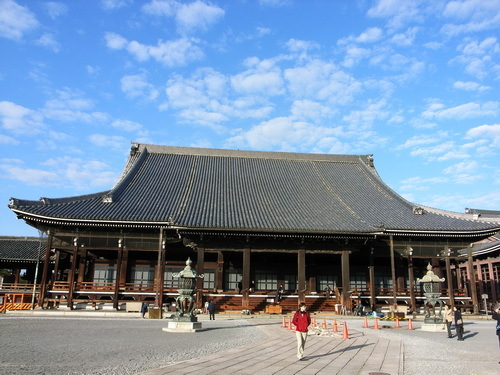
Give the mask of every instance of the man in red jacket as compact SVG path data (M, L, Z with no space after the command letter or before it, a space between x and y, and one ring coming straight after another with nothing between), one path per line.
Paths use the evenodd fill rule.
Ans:
M308 327L311 323L311 319L310 315L306 310L306 303L300 303L298 311L294 315L292 322L296 328L296 333L298 348L297 357L300 361L303 357L303 355L308 331Z

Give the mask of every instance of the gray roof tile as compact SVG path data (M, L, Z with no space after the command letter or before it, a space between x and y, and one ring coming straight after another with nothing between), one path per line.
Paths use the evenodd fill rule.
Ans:
M385 231L444 232L490 231L500 225L436 210L423 209L423 214L414 214L416 205L403 199L381 180L374 167L371 155L329 155L202 149L133 144L131 154L121 178L111 190L90 195L41 201L11 200L11 209L21 215L58 220L92 221L101 223L112 222L166 224L172 217L175 226L192 229L238 230L243 231L319 233L379 233Z

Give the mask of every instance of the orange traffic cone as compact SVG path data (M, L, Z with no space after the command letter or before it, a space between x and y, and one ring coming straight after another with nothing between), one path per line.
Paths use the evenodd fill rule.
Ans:
M342 339L349 339L349 336L347 326L347 322L344 322L343 330Z
M369 328L369 325L367 317L365 317L364 320L363 328Z
M283 316L282 319L282 327L285 328L286 328L287 325L286 322L285 316Z
M374 321L375 321L374 325L374 329L377 330L381 329L379 327L378 318L375 318Z
M408 330L413 330L413 327L412 320L410 317L408 325Z
M397 318L396 316L396 321L395 328L400 328L401 326L399 320L398 316Z
M338 327L336 319L335 318L333 324L332 329L333 332L338 332Z
M322 329L327 329L326 320L325 318L322 324Z
M290 330L294 329L292 327L292 321L291 317L289 317L288 328Z

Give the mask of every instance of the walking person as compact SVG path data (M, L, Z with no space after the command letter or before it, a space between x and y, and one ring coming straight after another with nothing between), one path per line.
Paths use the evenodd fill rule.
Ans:
M213 301L214 300L210 300L207 307L209 314L209 320L215 320L215 305Z
M462 315L460 311L455 307L453 308L454 312L455 328L457 333L458 339L458 341L464 341L463 334L464 332Z
M299 308L294 315L292 322L295 326L297 342L298 349L297 352L297 358L302 361L308 332L308 328L311 323L311 318L309 312L307 312L306 303L300 303Z
M143 318L145 318L145 316L148 310L148 303L144 302L143 301L141 308L142 319Z
M500 306L497 306L494 310L492 317L493 320L496 320L496 333L499 339L499 346L500 344Z
M448 338L452 338L453 337L452 335L451 328L453 320L453 312L450 305L448 304L446 304L444 308L444 320L446 324L448 334Z

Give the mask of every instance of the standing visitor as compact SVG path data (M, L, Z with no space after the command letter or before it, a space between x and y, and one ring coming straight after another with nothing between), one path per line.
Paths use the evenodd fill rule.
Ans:
M451 326L453 321L453 312L450 305L448 304L446 304L444 308L444 320L447 326L448 338L452 338Z
M215 305L213 301L214 300L210 300L207 308L209 312L209 320L215 320Z
M458 339L458 341L464 341L463 336L464 330L463 325L463 321L461 312L455 307L453 308L454 312L455 328L457 333Z
M493 314L492 315L492 319L496 320L496 333L499 339L499 346L500 344L500 306L497 306L494 310Z
M148 303L144 302L143 301L141 308L142 319L143 318L145 318L145 316L148 310Z
M308 327L311 323L311 319L310 315L306 310L306 303L300 303L299 308L294 315L292 322L295 326L298 349L297 354L297 359L302 360L306 342L308 331Z
M283 287L284 286L280 285L277 290L276 292L275 299L275 303L279 304L281 300L283 292Z

